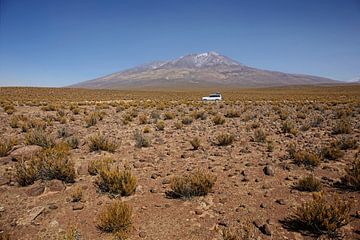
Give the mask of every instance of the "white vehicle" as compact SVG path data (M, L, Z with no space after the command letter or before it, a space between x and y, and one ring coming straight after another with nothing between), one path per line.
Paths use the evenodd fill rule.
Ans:
M202 97L202 100L205 101L221 101L222 99L222 97L220 93L218 91L217 93L211 94L210 95L206 97Z

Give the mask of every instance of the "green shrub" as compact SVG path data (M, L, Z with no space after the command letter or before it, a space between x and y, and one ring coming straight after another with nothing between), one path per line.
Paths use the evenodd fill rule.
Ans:
M138 130L136 130L134 135L136 143L135 146L139 148L145 147L149 147L151 146L151 142L149 138L145 136Z

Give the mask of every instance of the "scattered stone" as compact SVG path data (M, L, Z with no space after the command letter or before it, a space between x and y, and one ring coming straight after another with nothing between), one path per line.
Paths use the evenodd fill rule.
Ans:
M84 207L85 206L81 203L77 203L75 204L74 204L72 208L74 211L78 210L82 210Z
M0 176L0 186L5 185L10 183L10 179L5 176L1 175Z
M0 212L4 212L5 210L6 209L2 206L0 206Z
M165 206L165 208L170 208L171 206L171 205L167 203L163 206Z
M20 219L17 221L17 225L28 225L34 220L43 212L45 208L41 206L37 206L39 207L35 207L28 212L25 217Z
M165 178L162 180L162 184L167 185L165 184L170 184L170 182L171 182L169 178Z
M254 226L260 229L263 225L261 221L258 219L257 219L253 221Z
M260 206L262 208L267 208L267 204L265 203L261 203Z
M45 186L39 182L35 182L34 184L29 187L26 191L26 193L28 196L32 196L33 197L41 195L45 190Z
M157 190L155 188L151 188L150 191L152 193L157 193Z
M277 199L275 202L281 205L286 205L286 201L283 199Z
M12 160L18 161L21 160L28 160L42 150L42 147L35 145L30 145L22 147L21 147L11 152L9 156L13 159Z
M58 206L54 203L49 203L48 206L49 209L54 210L58 208Z
M272 232L270 226L268 224L264 224L260 229L263 234L270 236L272 235Z
M196 215L202 215L203 213L204 212L200 209L196 209L195 212Z
M147 236L145 231L140 231L139 234L140 239L141 238L145 238Z
M59 180L56 179L52 179L54 180L49 181L47 187L50 189L48 190L54 192L63 191L65 188L65 186L63 182Z
M51 228L55 228L59 226L59 225L58 221L54 220L50 222L49 225Z
M0 167L2 165L6 165L12 162L12 157L10 156L6 156L4 157L0 157Z
M218 225L222 226L227 227L228 225L227 221L224 219L220 219L218 223Z
M267 165L268 166L265 166L263 170L265 174L266 175L270 176L274 176L275 175L275 171L274 170L271 166Z
M78 175L84 175L82 176L88 175L88 166L86 164L82 164L78 167L77 171Z

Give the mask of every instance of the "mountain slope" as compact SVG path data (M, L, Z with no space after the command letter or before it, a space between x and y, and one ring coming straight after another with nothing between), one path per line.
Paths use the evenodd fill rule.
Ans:
M90 88L104 88L109 89L113 88L120 89L174 88L213 87L261 87L272 86L295 85L301 85L331 83L338 83L337 81L326 78L314 76L298 74L292 74L265 70L249 67L227 57L214 52L209 52L198 54L190 54L171 61L162 61L154 62L123 71L111 74L106 76L73 85L69 87Z

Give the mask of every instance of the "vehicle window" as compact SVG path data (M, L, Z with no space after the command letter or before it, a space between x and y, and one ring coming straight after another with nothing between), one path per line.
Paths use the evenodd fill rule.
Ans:
M220 95L211 95L208 97L220 97Z

